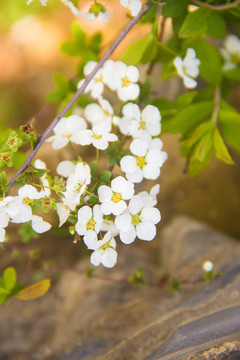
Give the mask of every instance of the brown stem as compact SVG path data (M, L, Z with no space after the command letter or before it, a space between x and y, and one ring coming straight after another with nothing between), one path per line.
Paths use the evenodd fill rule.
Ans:
M229 9L235 7L240 4L240 0L237 0L233 2L228 4L218 5L214 5L208 4L198 0L192 0L192 3L200 7L202 7L217 11L221 11Z
M11 188L14 184L17 178L28 166L31 162L42 145L48 136L49 134L61 119L71 107L78 98L84 91L89 83L93 78L98 71L126 36L129 32L139 21L145 13L149 10L152 5L151 3L147 3L144 7L140 12L126 27L119 35L98 63L93 70L87 77L84 82L81 86L76 92L67 104L53 120L47 128L39 138L38 142L34 149L33 149L24 163L20 168L15 174L11 180L8 185Z

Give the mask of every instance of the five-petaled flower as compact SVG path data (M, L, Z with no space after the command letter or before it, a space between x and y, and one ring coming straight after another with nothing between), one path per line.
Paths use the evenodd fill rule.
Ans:
M197 82L193 79L196 78L199 74L199 70L200 60L196 57L196 53L194 49L192 48L188 48L185 58L183 59L179 56L174 59L174 64L177 70L178 74L183 80L184 84L186 88L194 88L197 86Z
M117 253L115 249L116 247L116 242L114 238L112 237L111 232L107 232L104 236L102 240L98 240L96 244L96 250L92 253L91 258L90 260L93 265L97 266L101 264L102 263L104 267L111 268L116 264L117 260Z

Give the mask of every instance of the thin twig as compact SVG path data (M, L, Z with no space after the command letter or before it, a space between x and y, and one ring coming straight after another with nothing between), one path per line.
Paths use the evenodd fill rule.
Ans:
M200 7L202 7L217 11L221 11L229 9L235 7L240 4L240 0L237 0L233 2L228 4L218 5L214 5L208 4L198 0L192 0L192 3Z
M120 34L104 55L98 63L93 70L87 77L82 85L76 92L67 104L53 120L47 128L39 138L38 142L34 149L33 149L24 163L20 168L15 174L11 180L8 185L11 188L14 184L17 178L28 166L31 162L42 145L48 136L49 134L61 119L71 107L78 98L84 91L89 83L93 78L98 71L103 65L126 36L129 32L139 21L145 13L149 10L152 5L151 3L147 3L143 9L126 27Z

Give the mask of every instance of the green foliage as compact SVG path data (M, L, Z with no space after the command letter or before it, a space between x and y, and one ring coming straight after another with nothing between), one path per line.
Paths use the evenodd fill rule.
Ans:
M167 0L164 4L162 10L162 15L168 17L172 17L172 18L180 16L185 13L189 2L188 0L177 0L179 1L173 0Z
M134 286L137 286L141 284L146 285L147 283L144 277L143 272L141 267L137 267L136 271L132 276L131 274L128 278L128 282Z
M240 131L240 113L239 115L236 111L222 110L220 108L219 115L219 116L221 131L228 144L230 145L237 150L240 151L240 141L239 137Z
M185 38L199 36L207 32L208 26L208 20L212 12L208 9L202 8L200 8L190 13L189 12L185 19L180 29L179 34L180 38Z
M27 243L31 241L34 238L39 238L39 234L37 233L33 230L31 225L27 223L23 223L19 229L19 234L21 235L21 239L23 243Z
M115 141L113 144L113 147L108 147L106 151L106 152L109 156L108 164L109 166L113 166L116 164L118 164L119 165L122 158L130 153L130 151L129 149L125 149L121 150L120 142L119 141Z

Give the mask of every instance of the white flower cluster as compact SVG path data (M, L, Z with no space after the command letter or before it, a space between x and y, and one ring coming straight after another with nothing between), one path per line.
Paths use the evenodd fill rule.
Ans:
M7 196L0 201L0 242L3 242L5 239L5 229L8 225L9 222L16 223L22 223L31 222L31 225L34 231L38 233L43 233L47 231L51 228L50 224L42 219L42 217L33 214L32 209L30 205L34 200L38 200L50 196L49 184L45 174L40 179L43 189L39 191L34 186L27 184L21 187L18 191L18 196ZM35 168L40 169L46 169L46 166L44 162L40 160L36 160L34 164Z
M192 48L188 48L185 58L183 59L179 56L174 59L174 65L176 68L179 76L183 79L184 85L185 87L190 89L194 88L198 85L197 84L196 80L194 80L199 74L199 70L200 60L196 57L196 53L194 49Z
M156 180L160 174L160 169L167 158L167 154L162 150L162 143L159 137L161 130L161 116L159 110L154 106L148 105L141 111L138 105L131 102L125 104L122 109L122 116L116 115L110 103L102 97L105 86L114 91L122 101L135 100L139 94L139 87L137 83L139 76L138 68L132 66L128 66L121 62L109 60L98 72L87 86L86 91L98 102L87 105L82 116L74 115L62 119L54 129L54 135L48 139L54 149L59 149L70 143L85 146L92 146L99 150L107 149L109 142L118 141L118 136L111 132L113 127L117 127L122 135L132 138L130 146L131 155L121 156L120 167L125 176L114 176L110 184L101 185L93 195L97 199L94 206L88 203L89 197L88 186L94 187L90 166L81 160L77 162L61 161L57 167L57 173L66 179L66 188L62 193L61 201L57 203L57 213L59 217L59 226L63 225L71 215L77 214L77 221L75 225L75 231L83 240L88 249L93 250L91 261L96 266L101 263L107 267L113 267L117 261L116 242L114 237L119 235L121 241L126 244L132 243L136 237L142 240L150 241L156 236L156 225L161 219L159 210L155 207L160 186L156 184L150 192L135 193L134 183L139 183L144 179ZM90 61L84 68L84 74L87 76L95 66L95 62ZM85 81L81 80L78 87Z

